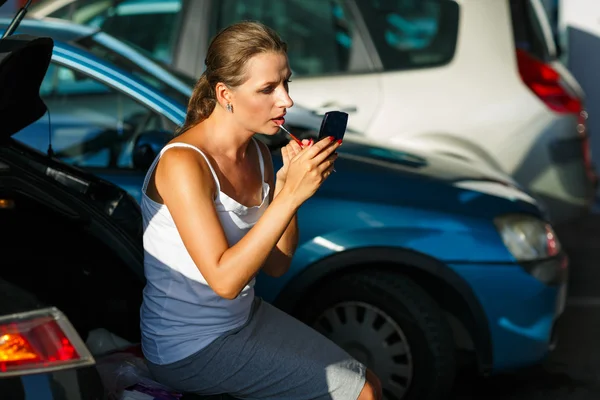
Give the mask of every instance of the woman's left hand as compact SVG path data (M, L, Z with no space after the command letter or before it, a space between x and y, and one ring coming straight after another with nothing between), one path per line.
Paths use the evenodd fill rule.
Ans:
M302 141L303 147L301 147L296 141L292 140L285 146L281 148L281 153L283 161L283 165L278 171L276 177L276 186L282 187L283 183L284 183L287 176L287 171L291 160L305 148L309 147L313 144L313 140L304 139Z

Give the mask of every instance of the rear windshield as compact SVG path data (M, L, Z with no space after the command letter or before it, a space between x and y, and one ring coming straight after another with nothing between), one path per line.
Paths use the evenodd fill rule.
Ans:
M385 70L410 69L427 67L447 63L453 58L456 46L459 21L459 7L455 1L447 0L370 0L356 2L381 60Z
M516 48L525 51L543 61L549 61L554 57L551 53L548 44L546 36L545 37L542 23L547 21L541 21L542 18L547 18L544 13L537 13L531 0L512 0L510 1L514 40Z

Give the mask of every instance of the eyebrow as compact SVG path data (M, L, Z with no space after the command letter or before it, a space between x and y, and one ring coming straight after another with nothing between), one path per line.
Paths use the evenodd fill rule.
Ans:
M272 85L277 84L281 81L267 81L269 82L265 82L260 86L270 86ZM292 76L292 72L291 71L286 75L285 80L289 80L291 77Z

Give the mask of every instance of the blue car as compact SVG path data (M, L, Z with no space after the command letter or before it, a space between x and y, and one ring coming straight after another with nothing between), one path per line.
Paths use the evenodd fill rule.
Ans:
M569 262L544 212L532 197L507 181L454 159L372 145L350 133L346 137L336 164L337 171L299 211L301 241L289 272L279 279L261 275L257 278L257 294L317 329L374 370L381 379L387 399L440 399L450 391L458 365L458 354L467 354L481 374L491 374L540 363L556 344L556 326L564 309ZM2 277L57 307L67 315L81 336L100 326L130 341L139 342L139 307L143 282L140 211L136 203L147 166L184 118L186 105L176 94L163 93L158 73L154 82L131 73L78 44L91 38L72 26L57 24L28 30L26 23L19 32L48 35L55 39L52 59L40 91L49 113L0 144L0 197L21 206L8 209L4 230L12 233L9 241L0 241L0 251L16 264L2 265ZM278 151L285 138L257 136L272 148L275 168L282 166ZM314 131L299 126L297 133L305 138L314 135ZM35 271L23 265L42 266Z

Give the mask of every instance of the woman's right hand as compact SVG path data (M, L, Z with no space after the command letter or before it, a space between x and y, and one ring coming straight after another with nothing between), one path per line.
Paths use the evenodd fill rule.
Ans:
M334 141L333 137L326 137L312 145L303 148L289 163L285 185L282 191L293 199L294 205L298 207L315 193L324 181L331 173L337 156L336 149L341 145L341 141Z

